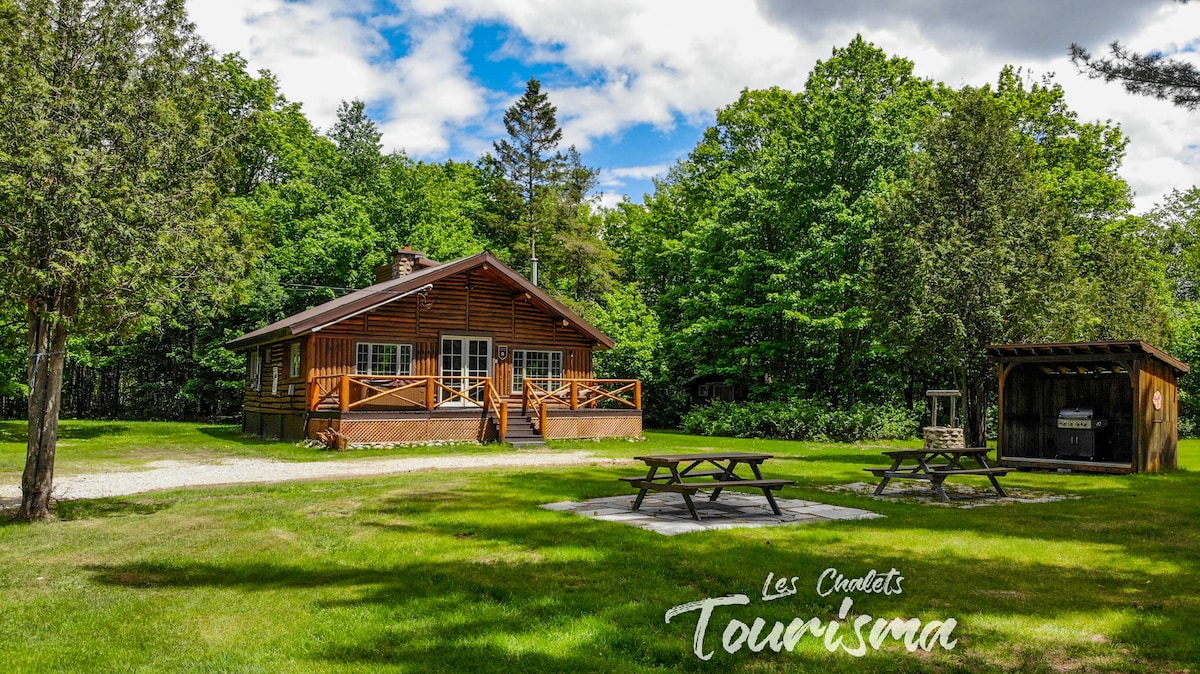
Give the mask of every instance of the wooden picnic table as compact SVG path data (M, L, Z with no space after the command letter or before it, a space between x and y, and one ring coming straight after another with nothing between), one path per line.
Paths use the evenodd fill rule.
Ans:
M949 477L965 475L983 475L988 477L999 497L1008 497L997 478L1008 473L1009 469L992 467L988 464L987 455L990 449L986 447L972 448L924 449L885 451L884 455L892 459L891 468L864 468L882 480L873 492L878 497L892 479L912 479L929 481L933 489L943 501L950 501L941 484ZM972 460L977 467L969 467L963 464L967 460ZM907 460L913 464L904 465Z
M644 498L649 491L659 491L680 493L684 500L692 519L700 520L691 496L703 488L713 489L708 500L715 501L726 487L751 487L761 489L775 515L782 515L771 491L793 484L794 480L778 479L764 479L760 467L762 463L774 457L770 454L735 452L721 453L671 454L639 456L633 458L644 462L648 468L646 475L618 478L638 488L639 492L633 506L634 511L639 510ZM735 473L739 466L748 466L753 474L753 478L741 476ZM711 482L686 481L690 478L714 478ZM665 473L659 473L659 469L666 469ZM706 464L712 467L702 469Z

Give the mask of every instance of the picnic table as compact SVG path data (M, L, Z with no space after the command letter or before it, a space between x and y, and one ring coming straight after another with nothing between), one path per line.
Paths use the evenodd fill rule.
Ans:
M693 520L700 519L691 497L703 488L713 489L708 500L715 501L724 489L730 487L749 487L761 489L775 515L782 515L772 493L786 485L794 484L794 480L778 479L764 479L760 465L774 456L770 454L735 452L720 453L670 454L641 456L633 458L645 462L649 471L644 475L618 478L640 489L632 510L638 511L648 491L672 492L681 494ZM742 476L735 473L740 466L748 466L754 478ZM686 481L690 478L712 478L713 481Z
M930 481L933 489L943 501L950 501L941 484L949 477L967 475L983 475L988 477L999 497L1008 497L997 478L1010 472L1007 468L990 467L986 456L990 450L986 447L968 448L930 448L907 450L884 451L884 455L892 459L893 463L890 468L863 468L882 480L873 492L876 496L881 494L891 479L909 479ZM969 467L963 463L971 459L977 467Z

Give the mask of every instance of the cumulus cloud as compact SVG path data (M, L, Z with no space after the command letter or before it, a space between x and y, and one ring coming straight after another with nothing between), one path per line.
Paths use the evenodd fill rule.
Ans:
M1100 52L1115 38L1141 50L1160 50L1194 59L1199 5L1150 0L1011 0L1005 3L956 0L839 1L797 0L610 0L587 2L552 0L394 0L390 7L373 0L189 0L189 8L203 35L223 50L243 52L252 65L275 71L289 98L302 101L317 125L330 126L339 100L360 97L385 115L380 121L386 144L432 159L488 151L491 139L503 133L498 120L519 92L519 77L483 84L467 59L472 28L481 25L499 26L509 40L492 57L515 59L539 73L564 126L565 140L586 151L599 138L618 144L627 130L646 124L667 133L681 123L707 123L715 109L733 102L741 89L780 86L798 91L814 63L860 33L889 53L912 59L917 73L957 86L993 82L1003 64L1012 63L1036 75L1054 73L1081 119L1118 121L1132 141L1123 173L1138 193L1138 208L1148 208L1163 192L1200 182L1194 147L1200 143L1200 127L1191 116L1161 101L1125 94L1118 85L1086 80L1066 58L1067 45L1076 41ZM640 180L637 166L607 170L605 190ZM404 36L389 43L390 30Z
M381 31L404 24L370 17L375 5L364 2L261 0L188 0L188 10L201 35L222 52L240 52L253 69L266 68L276 75L287 98L301 102L313 123L326 130L336 121L336 111L342 100L361 99L388 112L380 124L386 148L402 148L418 156L434 156L451 148L455 127L485 112L484 89L471 79L462 52L462 27L449 22L416 22L408 28L411 43L407 53L397 55Z

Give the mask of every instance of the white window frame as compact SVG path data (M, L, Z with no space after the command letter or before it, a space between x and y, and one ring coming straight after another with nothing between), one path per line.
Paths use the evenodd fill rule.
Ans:
M263 370L261 350L256 349L250 353L250 361L249 365L250 373L250 378L253 390L260 393L262 389L262 368Z
M512 379L511 394L523 394L523 383L526 376L525 371L527 357L529 353L547 354L548 370L547 375L533 375L537 377L547 377L560 382L563 378L564 369L563 365L564 357L563 351L548 349L510 349ZM555 360L557 355L557 374L554 370Z
M357 342L355 349L355 374L366 376L383 376L388 375L411 376L413 368L413 344L370 342ZM374 371L373 367L376 361L375 352L376 347L381 348L396 347L396 372L390 372ZM362 371L361 364L359 358L362 347L367 347L367 372Z
M298 378L301 374L302 364L301 345L298 341L291 344L290 350L289 371L289 378Z

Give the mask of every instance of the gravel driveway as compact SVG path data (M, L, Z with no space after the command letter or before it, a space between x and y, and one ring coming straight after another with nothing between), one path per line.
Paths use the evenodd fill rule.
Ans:
M289 462L264 459L229 458L213 463L166 460L149 463L147 470L74 475L55 478L54 495L59 500L101 498L183 487L244 483L270 483L302 480L335 479L436 470L477 469L545 466L597 465L624 462L620 460L597 457L585 451L546 453L510 453L490 455L444 456L405 458L350 459L334 462ZM17 485L0 485L0 507L19 504L21 486Z

